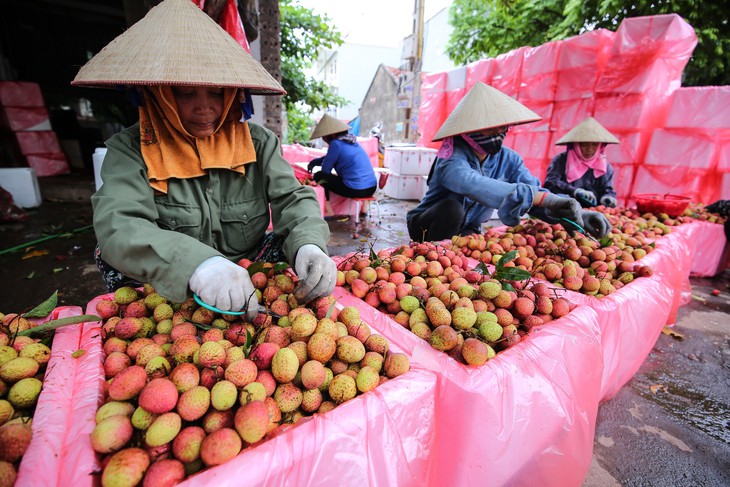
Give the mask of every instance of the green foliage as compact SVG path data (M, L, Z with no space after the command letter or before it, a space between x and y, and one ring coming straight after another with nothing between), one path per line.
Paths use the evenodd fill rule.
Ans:
M449 12L450 23L454 27L446 51L452 61L458 64L465 64L482 58L495 56L523 46L535 46L551 41L563 39L592 29L603 28L615 31L624 18L674 13L678 14L693 26L698 37L698 44L685 70L684 86L730 84L730 39L728 35L728 11L726 2L701 2L697 0L644 0L628 4L619 0L455 0Z
M338 95L326 84L307 76L306 71L313 66L320 49L330 49L342 44L343 40L340 33L333 27L334 23L326 16L319 16L310 9L298 5L295 0L280 0L279 5L280 11L282 84L287 93L283 99L289 118L289 141L300 140L307 140L313 124L311 114L313 110L345 105L346 100Z

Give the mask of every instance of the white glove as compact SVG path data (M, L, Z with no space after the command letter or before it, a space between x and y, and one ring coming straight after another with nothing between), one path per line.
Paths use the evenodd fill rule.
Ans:
M596 238L602 238L609 233L612 227L606 216L599 212L591 211L583 211L582 220L584 229L589 233Z
M600 198L600 203L605 206L608 207L613 208L617 206L617 199L609 195L605 195Z
M583 201L590 206L595 206L597 203L597 199L595 195L592 191L587 190L580 188L576 188L573 193L574 198L578 199Z
M337 271L336 263L318 247L312 244L306 244L300 247L295 258L295 271L300 280L298 285L294 292L294 296L299 303L305 304L317 298L330 295L333 291L336 283Z
M579 224L582 211L580 203L573 198L557 196L548 192L539 206L540 206L548 210L553 218L566 218Z
M206 260L197 267L189 281L189 288L195 293L206 303L226 311L238 311L246 307L246 320L251 323L258 314L258 302L254 287L251 281L247 270L221 256L216 256Z

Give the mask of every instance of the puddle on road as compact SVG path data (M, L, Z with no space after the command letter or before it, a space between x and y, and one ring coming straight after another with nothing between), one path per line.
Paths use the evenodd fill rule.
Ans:
M659 405L670 414L682 422L689 423L711 437L730 445L730 405L719 402L708 396L703 391L693 390L691 384L666 374L661 371L656 371L645 377L651 384L642 384L637 388L641 395ZM652 394L649 389L652 384L660 384L666 387L664 391Z

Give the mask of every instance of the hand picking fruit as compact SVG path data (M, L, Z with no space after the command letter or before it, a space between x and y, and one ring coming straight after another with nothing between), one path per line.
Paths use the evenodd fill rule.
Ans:
M291 263L301 275L300 299L305 303L333 290L336 269L326 253L329 228L321 217L315 191L300 184L281 154L278 139L272 132L248 120L252 112L251 94L278 95L285 92L278 82L240 46L230 43L230 37L189 1L168 0L105 48L103 56L94 57L81 69L72 84L82 86L116 87L124 79L139 101L139 123L109 138L102 170L103 185L92 198L95 231L99 243L95 258L110 291L123 286L149 283L173 301L181 302L196 293L210 304L224 310L238 311L253 299L253 287L246 272L233 263L242 258ZM207 68L213 64L234 67L222 73ZM144 50L144 60L131 54ZM189 45L206 46L190 52ZM273 233L267 233L268 223L273 222Z

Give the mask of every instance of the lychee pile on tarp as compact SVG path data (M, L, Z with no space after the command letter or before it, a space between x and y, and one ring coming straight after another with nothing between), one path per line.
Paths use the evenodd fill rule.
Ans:
M182 485L234 486L242 483L253 485L291 485L294 480L297 485L423 485L433 454L435 434L434 412L437 381L434 373L413 363L410 371L322 415L318 415L252 448L246 449L234 459L217 467L207 469L187 479ZM51 391L52 398L41 396L43 410L34 421L34 436L37 424L48 439L34 438L20 473L27 482L19 485L63 485L86 486L97 485L101 467L99 459L92 449L90 435L95 423L96 412L102 401L105 378L102 361L103 353L99 322L58 330L59 343L54 343L52 363L66 360L82 346L86 353L77 360L87 358L73 365L66 364L54 373L57 379L43 388ZM94 298L87 306L88 314L94 314L98 300L113 299L113 293ZM397 344L392 344L391 350L402 351ZM52 446L43 451L42 444Z
M437 374L436 406L433 421L437 427L433 456L428 475L432 485L532 485L555 486L580 485L587 474L591 461L602 368L599 330L595 312L586 306L579 306L563 317L535 329L518 344L500 353L481 367L470 367L461 364L345 290L339 287L334 291L341 304L359 307L362 319L410 355L412 363L419 363Z
M94 425L93 419L101 399L101 383L105 378L98 376L97 371L102 362L103 354L99 340L98 325L85 323L60 328L55 331L51 355L32 422L32 440L21 461L16 482L16 486L55 485L79 485L80 479L88 479L95 462L95 452L76 446L88 442ZM82 315L82 308L69 306L55 309L46 320L50 320Z
M489 84L514 97L540 115L542 121L513 127L508 134L504 144L520 153L533 174L543 180L550 160L565 148L554 143L578 123L591 115L617 136L621 143L607 147L606 153L615 170L614 185L621 204L628 206L633 194L648 193L684 194L704 203L730 198L730 111L722 108L730 106L730 86L681 88L682 72L698 42L693 28L676 14L624 19L615 33L602 29L535 47L522 47L496 57L477 61L450 71L428 74L423 78L419 115L420 145L437 148L440 144L430 141L445 119L468 90L478 81Z

